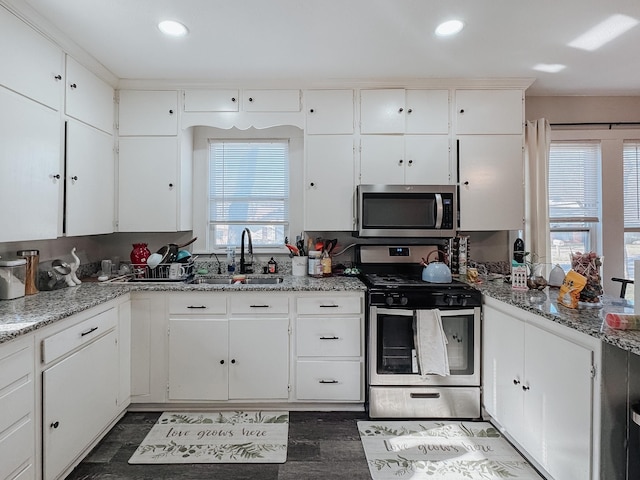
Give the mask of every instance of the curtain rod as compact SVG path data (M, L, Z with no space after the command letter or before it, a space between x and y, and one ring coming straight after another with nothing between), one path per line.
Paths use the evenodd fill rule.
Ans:
M588 126L592 125L597 126L607 126L608 124L610 130L614 126L621 126L640 125L640 122L585 122L579 123L550 123L550 127L557 126Z

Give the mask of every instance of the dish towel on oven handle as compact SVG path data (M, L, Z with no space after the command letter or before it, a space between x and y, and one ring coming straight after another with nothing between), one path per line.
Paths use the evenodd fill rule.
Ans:
M414 319L414 342L419 370L420 376L435 374L447 377L450 373L447 350L447 340L442 325L442 321L439 309L430 309L428 310L417 310Z

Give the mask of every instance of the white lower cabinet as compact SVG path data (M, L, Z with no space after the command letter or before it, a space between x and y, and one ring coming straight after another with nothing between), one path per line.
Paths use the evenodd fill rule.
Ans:
M6 480L29 479L36 479L35 456L35 378L33 337L12 341L0 347L0 413L0 479Z
M60 478L81 459L85 452L105 431L126 406L118 404L120 388L120 364L121 358L118 346L118 324L119 306L106 304L103 308L98 307L71 317L62 325L57 325L57 332L50 334L44 333L41 341L42 383L42 436L43 480L51 480ZM63 325L69 326L60 330Z
M298 297L296 303L295 343L296 351L295 373L296 399L302 401L341 402L363 402L364 360L363 298L361 294L318 294Z
M168 392L170 401L251 400L287 400L289 381L288 367L289 337L289 295L259 294L210 294L175 294L169 299Z
M581 334L500 302L489 300L484 307L483 339L483 389L485 410L522 448L525 452L555 479L596 479L598 475L599 455L596 428L598 424L598 381L594 379L600 356L598 339Z

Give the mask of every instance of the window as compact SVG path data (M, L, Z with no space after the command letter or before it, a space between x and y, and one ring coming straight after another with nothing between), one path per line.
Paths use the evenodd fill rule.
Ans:
M253 247L282 246L288 231L289 183L289 143L285 140L263 140L229 141L210 140L209 145L209 191L208 195L209 209L208 221L209 235L209 251L229 245L234 246L240 245L242 232L246 226L251 230Z
M634 262L640 259L640 141L625 141L623 145L623 164L624 178L623 183L624 205L624 278L634 279Z
M578 251L598 251L597 241L601 207L600 202L600 142L555 141L551 143L549 161L549 214L550 220L552 263L559 264L567 271L570 267L570 253Z

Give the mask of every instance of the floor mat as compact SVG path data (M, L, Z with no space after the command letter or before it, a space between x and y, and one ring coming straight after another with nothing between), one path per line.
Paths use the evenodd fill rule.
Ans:
M438 421L409 421L358 421L358 428L367 459L371 475L374 480L403 479L428 479L432 480L459 479L483 480L492 479L542 480L542 478L528 463L490 423L484 422Z
M232 412L190 413L164 412L129 460L129 464L217 463L285 463L287 454L289 412L239 411Z

